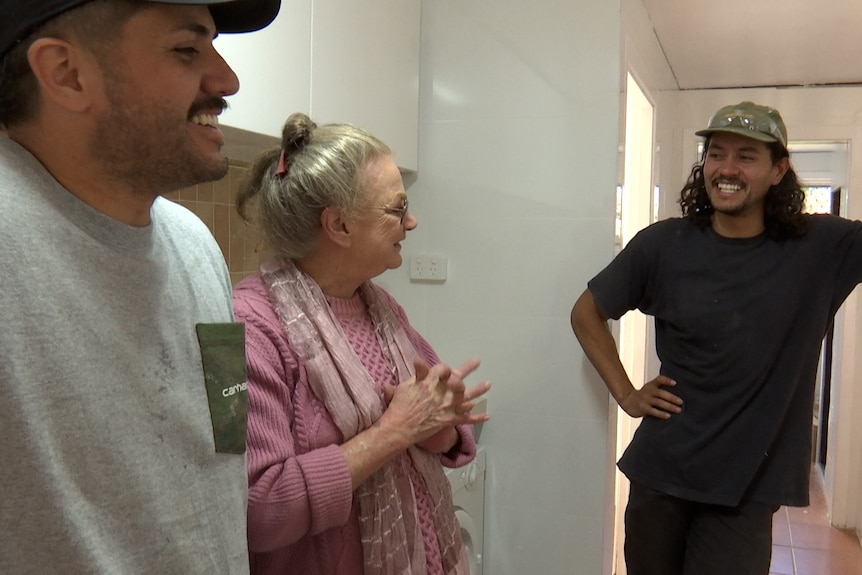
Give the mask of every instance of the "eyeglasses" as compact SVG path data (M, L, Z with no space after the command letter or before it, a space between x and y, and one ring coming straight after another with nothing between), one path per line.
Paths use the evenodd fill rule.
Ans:
M409 208L409 202L405 197L399 207L383 206L370 206L370 209L374 209L381 210L385 213L396 216L399 218L401 226L403 225Z

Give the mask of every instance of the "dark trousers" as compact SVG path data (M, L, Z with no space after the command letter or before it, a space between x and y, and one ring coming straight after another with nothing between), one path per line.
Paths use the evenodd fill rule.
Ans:
M771 561L772 541L772 519L777 506L748 502L735 507L729 507L698 503L671 496L632 482L625 517L625 556L628 575L768 575Z

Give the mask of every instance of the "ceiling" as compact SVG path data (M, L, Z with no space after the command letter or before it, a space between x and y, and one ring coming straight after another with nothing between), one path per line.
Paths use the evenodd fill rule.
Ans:
M858 0L642 0L680 90L724 88L830 85L862 85L862 3Z

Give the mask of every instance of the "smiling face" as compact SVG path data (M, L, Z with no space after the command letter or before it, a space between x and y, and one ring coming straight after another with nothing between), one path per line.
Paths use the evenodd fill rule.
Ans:
M756 234L763 230L764 199L771 186L778 184L788 169L789 163L786 157L774 164L769 148L766 143L733 133L716 132L711 136L703 167L704 182L711 203L714 209L713 225L719 232L723 225L730 225L746 233Z
M365 274L370 279L389 269L396 269L402 264L401 247L400 242L406 238L406 232L416 228L418 220L408 211L404 213L403 222L399 209L403 207L407 197L399 169L391 156L383 156L371 162L364 168L360 178L364 192L355 213L354 226L356 235L352 246L354 250L352 257Z
M227 170L227 159L220 153L225 139L217 126L216 116L224 109L223 96L235 93L239 86L237 77L213 47L212 41L217 31L207 7L154 4L136 14L127 22L111 52L96 57L102 65L104 99L90 143L92 154L101 159L107 171L116 178L146 193L158 194L223 177Z

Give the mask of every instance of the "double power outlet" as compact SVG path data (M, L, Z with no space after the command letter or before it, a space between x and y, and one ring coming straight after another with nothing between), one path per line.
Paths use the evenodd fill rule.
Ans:
M447 278L447 273L448 261L446 257L435 255L413 255L410 260L410 279L414 280L434 282L444 282Z

